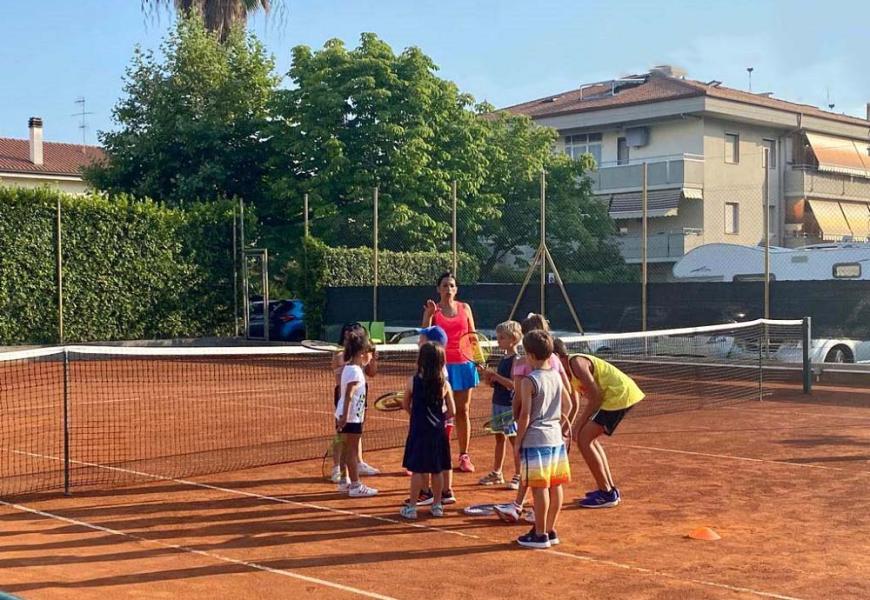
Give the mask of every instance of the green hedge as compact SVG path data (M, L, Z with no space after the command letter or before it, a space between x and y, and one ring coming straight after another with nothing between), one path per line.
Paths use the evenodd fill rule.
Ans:
M136 201L127 197L108 198L98 195L74 196L48 189L0 188L0 345L53 343L57 341L56 245L55 241L56 203L61 199L64 282L64 325L66 342L101 341L229 334L233 329L232 222L233 204L228 201L190 205L186 211L168 209L152 201Z
M325 287L371 286L373 282L372 248L333 248L314 238L305 240L299 289L304 302L306 326L309 337L320 337L323 325L323 313L325 306ZM385 286L434 285L438 276L452 267L452 253L424 252L398 252L381 250L379 254L379 284ZM479 266L473 257L460 252L458 269L463 280L476 281L479 273Z

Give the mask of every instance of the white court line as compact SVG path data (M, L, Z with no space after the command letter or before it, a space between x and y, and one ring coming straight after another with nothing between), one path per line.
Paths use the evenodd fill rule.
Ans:
M132 474L146 478L169 481L179 484L278 503L308 508L330 513L361 518L408 527L492 543L504 543L500 540L495 540L468 533L375 515L272 496L183 479L162 477L157 475L83 461L71 460L72 463ZM669 573L609 560L572 554L552 549L547 551L553 555L648 575L657 576L681 582L751 594L761 597L783 600L802 600L798 598L749 588L698 579L682 577ZM21 451L10 450L16 453L61 461L61 458ZM11 505L1 500L1 504ZM20 507L25 510L32 510L25 507Z
M141 542L202 556L219 561L238 565L328 587L366 597L382 600L398 600L393 597L370 592L357 588L318 578L308 576L286 570L232 558L216 553L181 545L154 540L138 535L102 526L9 502L0 499L0 504L27 513L68 523L77 526L117 536L126 537Z
M694 456L740 461L781 465L799 468L806 468L845 472L852 474L863 475L870 475L870 471L864 471L834 467L805 463L798 463L779 460L763 459L747 457L700 452L667 448L628 444L615 442L610 444L612 446L629 448L650 451L671 453Z
M788 414L790 416L810 416L823 417L827 419L836 418L847 419L853 422L855 419L870 418L860 416L839 414L833 410L829 413L810 413L802 411L795 413L787 407L782 407L785 409L781 411L771 410L767 408L756 408L750 404L745 403L741 406L723 406L718 408L730 410L750 411L755 412L771 414L780 416Z

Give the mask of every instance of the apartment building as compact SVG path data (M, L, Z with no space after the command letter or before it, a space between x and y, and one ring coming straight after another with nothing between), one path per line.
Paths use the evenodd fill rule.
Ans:
M583 85L577 89L505 108L559 131L557 150L576 157L589 152L598 164L591 176L595 195L607 204L620 232L617 239L628 263L641 261L642 193L644 163L647 170L648 259L651 280L669 280L672 264L695 246L716 242L756 245L764 241L764 205L770 206L770 244L791 247L826 241L870 241L870 103L866 120L774 98L768 93L754 93L723 87L719 81L702 82L689 79L684 71L671 66L660 66L645 74Z
M0 186L38 187L47 186L71 193L77 194L84 193L88 188L82 177L82 169L93 161L103 158L103 152L99 147L62 143L43 142L43 121L37 117L31 117L28 124L29 139L4 138L0 136Z

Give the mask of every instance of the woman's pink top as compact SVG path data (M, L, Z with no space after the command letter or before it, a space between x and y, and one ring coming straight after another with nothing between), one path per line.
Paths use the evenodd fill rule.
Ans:
M459 342L461 337L465 334L469 332L468 317L466 304L461 302L456 302L456 313L453 317L448 317L444 315L440 306L436 310L433 316L433 324L441 327L445 332L447 336L446 355L446 360L447 364L460 364L468 362L462 355L459 350Z

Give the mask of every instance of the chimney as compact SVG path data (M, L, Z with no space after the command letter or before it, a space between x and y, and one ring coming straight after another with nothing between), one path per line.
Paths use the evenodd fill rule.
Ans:
M44 164L43 155L43 123L41 118L37 117L31 117L28 124L29 130L29 139L30 161L35 165L40 166Z
M651 75L655 74L675 78L685 79L687 75L687 71L683 68L673 65L658 65L649 70Z
M866 118L869 122L870 120L870 102L866 103Z

